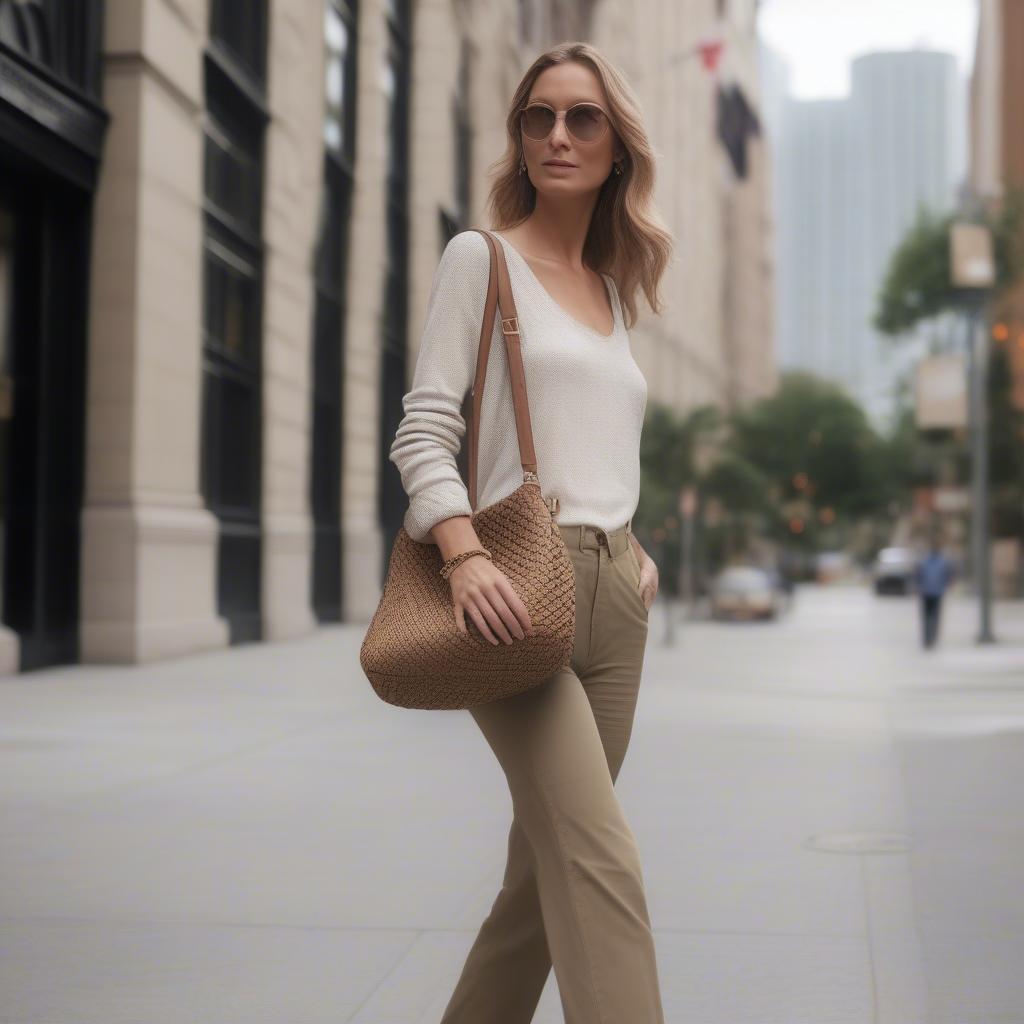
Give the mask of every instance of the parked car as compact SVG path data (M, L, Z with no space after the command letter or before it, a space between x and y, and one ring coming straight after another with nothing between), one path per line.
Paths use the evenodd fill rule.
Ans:
M848 552L840 550L819 552L815 557L815 565L816 579L818 583L826 584L840 582L850 577L853 571L853 562Z
M913 548L901 546L894 546L880 549L871 570L874 592L878 594L910 594L914 588L914 574L918 558Z
M710 598L710 611L712 619L751 619L756 618L773 619L778 615L780 599L779 592L768 572L758 567L749 565L727 566L712 579Z

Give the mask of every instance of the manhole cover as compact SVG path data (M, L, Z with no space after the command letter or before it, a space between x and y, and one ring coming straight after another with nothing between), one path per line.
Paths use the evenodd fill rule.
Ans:
M909 837L903 833L893 832L865 832L840 832L819 834L810 838L805 845L809 848L828 852L854 854L891 853L902 852L909 848Z

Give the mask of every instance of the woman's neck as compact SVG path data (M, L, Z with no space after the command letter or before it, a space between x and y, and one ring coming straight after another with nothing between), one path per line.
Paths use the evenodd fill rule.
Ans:
M564 200L556 204L540 202L538 197L538 204L528 217L509 231L503 232L510 241L515 241L522 251L536 259L562 265L574 271L584 271L583 252L589 227L593 205L593 200Z

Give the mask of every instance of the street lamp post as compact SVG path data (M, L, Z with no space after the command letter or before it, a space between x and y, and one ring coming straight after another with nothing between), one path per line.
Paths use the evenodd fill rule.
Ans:
M655 559L660 569L667 566L666 556L667 552L668 529L664 523L653 528L651 534L655 552ZM673 602L667 598L662 602L665 609L665 630L663 642L667 646L673 646L675 641L675 634L673 626L673 615L672 606Z
M988 333L986 311L987 298L996 281L991 232L986 225L962 221L953 223L950 232L950 262L952 286L957 289L967 310L968 334L968 353L969 411L971 446L971 558L976 591L979 601L979 622L978 643L995 643L991 627L991 566L989 530L988 415Z
M696 619L696 589L694 583L694 519L697 508L697 494L695 486L691 484L681 489L678 504L681 521L681 541L680 596L684 611L688 606L690 619Z
M976 588L979 600L979 643L994 643L991 622L990 492L989 482L988 435L988 328L984 308L979 303L970 313L969 362L969 380L971 384L971 399L972 473L971 477L972 505L976 512L972 519L972 553L975 569Z

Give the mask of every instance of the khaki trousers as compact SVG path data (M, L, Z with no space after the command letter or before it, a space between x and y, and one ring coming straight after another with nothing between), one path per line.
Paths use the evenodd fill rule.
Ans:
M589 526L559 526L576 573L576 637L571 662L536 689L469 709L504 770L512 796L513 812L503 884L469 954L440 1024L529 1024L553 965L566 1024L663 1024L655 952L636 841L613 789L631 734L648 629L648 613L638 590L639 564L628 538L629 523L612 532Z

